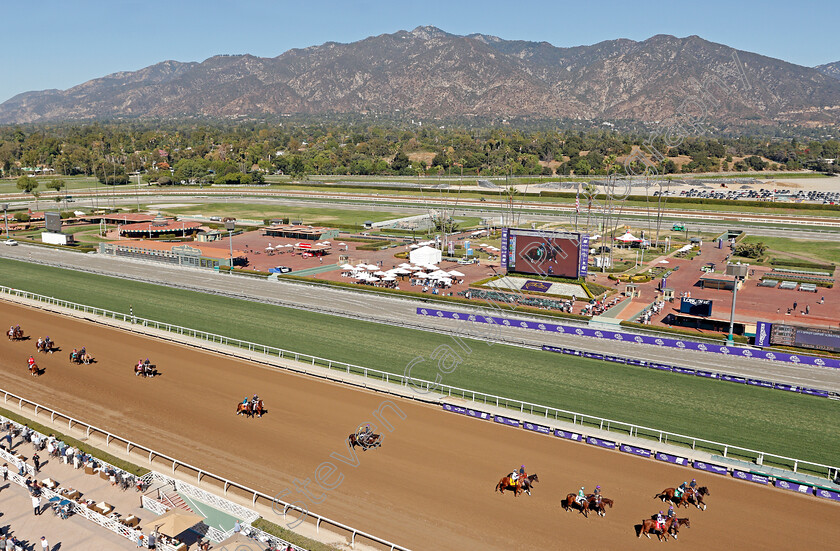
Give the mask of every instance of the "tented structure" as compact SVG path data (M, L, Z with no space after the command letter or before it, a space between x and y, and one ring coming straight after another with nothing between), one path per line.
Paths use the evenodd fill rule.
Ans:
M442 258L442 251L428 246L424 246L413 250L409 254L409 259L411 263L416 265L419 264L425 265L426 264L437 264L441 262Z

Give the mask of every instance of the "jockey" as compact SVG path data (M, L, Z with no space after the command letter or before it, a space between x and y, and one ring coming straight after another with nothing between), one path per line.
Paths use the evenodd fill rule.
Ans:
M666 520L664 516L662 511L659 511L658 515L656 517L656 529L660 531L664 531L665 520Z
M667 513L667 518L675 518L676 516L675 509L674 511L673 504L669 504L669 507Z
M582 486L578 492L577 497L576 499L578 503L582 504L585 500L585 488L583 487Z
M78 352L76 348L74 348L71 354L73 358L77 357L78 356Z
M86 349L84 346L80 349L79 354L80 356L84 356L86 353Z
M680 498L681 498L683 494L686 490L688 485L688 481L684 481L675 491L675 497Z
M31 354L28 360L28 364L31 368L35 363L35 360L33 356Z
M597 504L600 505L601 497L601 489L600 485L596 485L593 495L595 499Z
M146 358L144 362L143 363L143 364L149 366L147 365L151 365L151 363L149 359L150 358Z
M522 478L523 480L527 478L527 474L524 465L521 465L519 470L518 473L519 478Z
M693 478L689 485L689 487L691 490L692 494L695 494L697 490L697 486L696 479Z
M259 399L257 394L254 394L252 399L251 402L256 405L258 403Z
M243 405L247 405L248 403L248 399L246 396L243 400Z

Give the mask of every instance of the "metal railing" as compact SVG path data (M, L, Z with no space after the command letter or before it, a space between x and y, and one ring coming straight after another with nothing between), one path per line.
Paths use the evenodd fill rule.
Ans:
M221 335L71 302L7 287L0 286L0 292L109 318L169 332L225 346L229 346L272 357L290 360L315 367L325 368L406 387L413 387L421 392L406 391L400 395L421 401L434 402L440 395L462 399L559 421L610 431L721 455L728 458L744 459L762 464L768 464L797 473L804 471L832 480L840 474L840 467L800 459L652 428L477 391L410 377L261 344L228 337ZM312 375L312 371L287 365L283 368ZM437 396L423 398L434 391Z
M18 409L23 411L25 406L34 411L36 419L40 411L49 414L51 422L55 423L57 419L66 421L69 429L82 427L88 440L94 434L105 438L106 449L114 443L119 442L127 455L142 453L150 466L154 466L156 461L170 464L172 473L188 471L193 472L199 485L203 479L214 483L222 489L225 496L230 489L235 489L251 497L252 504L260 503L270 506L275 512L282 506L284 519L289 511L301 513L303 518L312 518L319 533L321 524L325 524L350 535L351 544L354 548L357 537L386 547L393 551L410 551L407 548L304 509L256 490L172 457L75 418L34 402L2 389L0 390L4 397L4 404L8 404L10 399L17 402ZM88 517L100 524L110 528L110 523L126 530L131 530L105 517L101 519ZM136 542L136 536L124 535L131 540ZM275 536L271 536L274 540L280 540Z

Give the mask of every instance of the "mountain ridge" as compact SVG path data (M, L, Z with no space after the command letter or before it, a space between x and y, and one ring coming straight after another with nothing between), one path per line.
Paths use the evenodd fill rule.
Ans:
M545 42L507 40L487 34L455 35L429 25L375 36L349 43L330 42L301 49L292 49L270 58L246 54L213 56L201 62L163 61L136 71L116 72L64 90L46 90L21 93L0 104L0 124L130 117L170 117L189 116L236 117L256 115L400 112L423 118L442 118L459 116L591 119L632 119L651 123L691 115L706 122L822 125L840 123L840 75L840 67L809 68L707 41L695 35L682 38L661 34L639 41L621 38L585 46L557 47ZM696 113L680 112L690 105Z

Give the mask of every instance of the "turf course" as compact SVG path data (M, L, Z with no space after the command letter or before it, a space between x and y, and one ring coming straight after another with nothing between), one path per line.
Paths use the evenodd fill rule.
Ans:
M840 403L826 399L661 372L648 369L531 350L466 340L471 351L454 371L442 376L441 383L462 387L769 452L832 465L840 458L840 425L829 420L840 418ZM131 304L135 315L400 374L404 373L406 365L419 356L429 358L438 346L448 344L458 349L450 337L235 299L0 259L0 284L125 313ZM415 365L411 376L433 380L438 369L431 360Z

